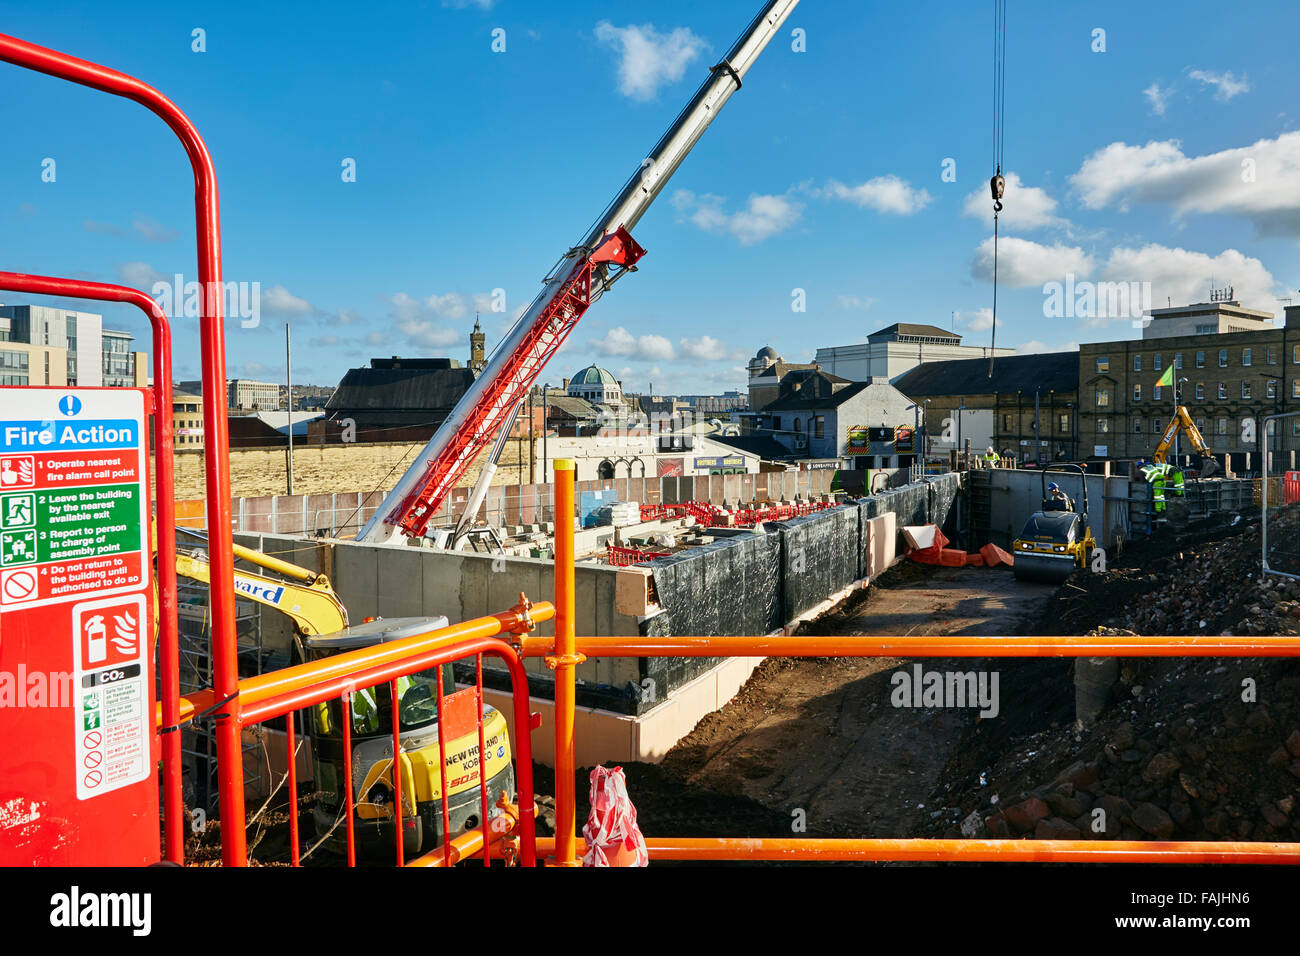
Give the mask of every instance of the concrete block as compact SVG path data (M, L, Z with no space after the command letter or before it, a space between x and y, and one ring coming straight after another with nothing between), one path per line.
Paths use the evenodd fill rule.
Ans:
M652 577L651 571L647 568L636 567L618 568L615 580L615 610L620 614L636 616L643 616L649 612L651 602L650 598Z

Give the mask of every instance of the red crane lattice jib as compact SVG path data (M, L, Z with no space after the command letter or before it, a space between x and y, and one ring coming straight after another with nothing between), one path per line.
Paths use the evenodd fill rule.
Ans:
M485 397L448 441L445 454L429 461L425 480L395 513L401 516L395 524L408 536L421 537L453 486L495 436L514 407L524 398L543 368L591 304L592 272L595 265L610 264L631 268L646 253L622 226L606 236L588 256L581 258L512 353L501 372L490 384Z

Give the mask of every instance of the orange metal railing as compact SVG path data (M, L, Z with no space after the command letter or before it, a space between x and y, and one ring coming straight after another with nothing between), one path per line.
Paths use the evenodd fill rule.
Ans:
M517 640L535 626L556 616L550 603L531 604L521 595L520 603L510 611L309 662L239 681L239 729L283 716L286 730L290 860L292 866L301 865L297 810L296 717L299 710L338 700L341 710L343 782L340 787L347 865L356 865L356 796L353 785L352 698L357 692L387 684L392 714L392 811L396 865L406 865L405 834L403 811L401 761L394 758L402 752L398 679L436 668L436 706L441 786L442 844L411 864L449 866L475 855L489 862L493 847L512 854L521 865L534 866L535 821L532 773L531 730L538 724L528 708L528 684L520 656L502 636ZM446 689L443 685L442 665L471 657L475 659L474 709L478 735L478 780L481 805L477 837L464 833L451 840L446 744ZM484 738L482 657L486 654L501 659L511 676L515 741L517 805L504 806L502 815L492 816L488 804ZM225 706L210 689L179 699L180 724L205 716ZM228 865L245 865L246 859L226 860ZM229 786L225 774L219 776L220 786ZM242 773L236 778L243 787Z
M1300 640L1284 637L967 637L937 636L899 637L669 637L663 638L573 637L571 627L562 632L557 618L556 638L524 637L519 643L520 656L579 661L589 656L667 656L908 657L1231 656L1300 657ZM1300 843L971 839L653 838L646 840L651 860L887 861L1010 862L1300 863ZM537 840L537 850L571 866L578 849L571 809L575 802L572 677L557 670L556 707L556 837ZM556 466L556 605L572 609L572 572L573 472Z

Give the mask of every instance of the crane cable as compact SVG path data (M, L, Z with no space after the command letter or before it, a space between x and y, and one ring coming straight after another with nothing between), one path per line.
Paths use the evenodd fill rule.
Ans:
M995 173L990 180L990 188L993 201L994 223L993 305L988 377L992 379L996 342L998 273L999 215L1003 208L1002 200L1005 189L1005 181L1001 169L1004 156L1006 32L1006 0L993 0L994 14L993 46L994 79L993 142Z

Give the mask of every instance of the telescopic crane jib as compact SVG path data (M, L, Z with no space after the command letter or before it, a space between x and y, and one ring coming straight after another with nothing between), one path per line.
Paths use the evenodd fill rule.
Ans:
M364 541L386 541L401 535L420 538L457 481L509 419L542 370L590 305L622 276L633 270L645 251L631 236L632 230L732 94L741 87L743 77L795 8L799 0L769 0L699 89L581 243L570 249L545 278L542 290L497 347L487 365L357 537Z

